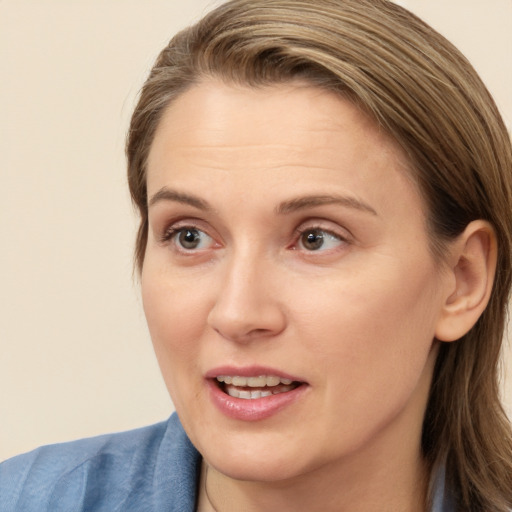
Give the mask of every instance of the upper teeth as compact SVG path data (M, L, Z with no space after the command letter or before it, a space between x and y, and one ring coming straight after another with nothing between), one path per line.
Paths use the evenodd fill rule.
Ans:
M222 382L236 386L261 387L270 386L276 386L280 384L289 385L293 382L291 379L275 376L265 376L265 375L254 377L230 376L225 375L221 375L216 377L217 381Z

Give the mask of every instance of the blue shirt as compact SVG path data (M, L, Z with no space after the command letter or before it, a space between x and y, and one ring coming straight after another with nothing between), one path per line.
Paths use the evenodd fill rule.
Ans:
M195 508L201 462L201 458L184 432L177 415L173 414L168 421L141 429L44 447L8 460L0 465L0 512L193 512ZM444 476L442 472L436 477L432 512L453 512L455 507L445 498L444 485Z

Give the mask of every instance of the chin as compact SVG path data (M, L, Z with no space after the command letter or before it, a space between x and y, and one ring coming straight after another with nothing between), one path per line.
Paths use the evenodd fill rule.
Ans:
M281 461L275 458L263 459L254 455L239 455L236 451L228 457L224 456L214 457L211 459L205 457L206 461L219 472L228 477L237 480L259 482L275 482L284 481L295 477L302 473L294 460Z
M196 444L207 463L224 475L237 480L267 482L277 482L293 478L312 469L313 461L309 464L303 457L307 457L302 443L287 442L287 434L262 430L258 432L244 433L238 432L222 433L210 431L203 441Z

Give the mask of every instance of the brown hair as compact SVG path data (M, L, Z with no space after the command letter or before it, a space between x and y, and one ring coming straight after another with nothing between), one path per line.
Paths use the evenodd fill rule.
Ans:
M158 123L167 105L193 84L211 76L255 87L299 78L350 98L395 139L409 157L413 174L426 204L434 254L441 259L446 242L458 236L472 219L487 219L494 227L498 242L497 273L489 305L471 331L457 342L441 344L425 418L422 443L424 454L432 468L445 463L448 483L462 511L505 511L512 506L512 438L510 426L499 400L499 360L511 282L512 218L512 151L509 136L493 100L470 64L448 41L408 11L386 0L232 0L217 8L193 26L176 35L159 56L143 88L131 122L127 144L129 187L141 217L136 247L136 264L142 269L148 229L146 178L146 160Z

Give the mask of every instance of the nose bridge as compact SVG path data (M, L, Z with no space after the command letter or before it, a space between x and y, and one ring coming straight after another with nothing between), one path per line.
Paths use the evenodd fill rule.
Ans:
M283 310L276 295L273 279L277 270L275 262L267 258L260 252L254 250L250 246L235 248L223 263L222 281L219 287L215 302L208 316L208 321L211 327L225 338L239 342L245 342L260 337L267 337L278 334L285 328L286 320Z

